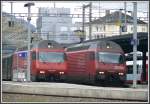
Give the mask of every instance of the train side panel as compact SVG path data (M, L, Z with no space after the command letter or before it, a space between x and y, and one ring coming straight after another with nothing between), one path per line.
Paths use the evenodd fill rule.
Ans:
M94 77L95 71L94 69L95 65L94 60L91 60L92 54L91 52L86 52L86 51L84 52L75 52L77 53L71 52L67 53L67 60L68 64L67 77L68 80L74 80L80 82L84 81L86 82L90 80Z

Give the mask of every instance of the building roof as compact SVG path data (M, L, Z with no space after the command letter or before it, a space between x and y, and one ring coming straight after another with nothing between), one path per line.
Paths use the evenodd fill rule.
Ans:
M116 23L119 19L119 11L115 11L117 12L114 12L110 14L105 15L105 16L93 21L92 20L92 24L106 23ZM129 23L133 23L133 17L130 16L126 14L126 22ZM137 24L147 24L147 23L138 19L137 20ZM123 13L121 13L122 22L124 23L125 19L125 14ZM89 24L88 22L87 24Z

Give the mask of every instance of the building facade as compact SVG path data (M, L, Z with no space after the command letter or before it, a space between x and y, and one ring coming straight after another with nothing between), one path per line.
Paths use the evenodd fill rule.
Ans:
M91 35L92 35L92 39L98 38L102 38L116 35L121 35L125 34L133 33L133 17L132 17L128 15L126 15L126 31L123 31L122 27L121 30L121 34L120 33L120 26L123 26L125 22L125 15L126 14L122 13L121 14L121 18L120 15L118 11L117 12L109 13L105 13L107 14L103 17L102 17L99 19L92 21L91 25L92 30ZM148 25L147 23L140 20L137 20L137 32L147 32L148 30ZM89 39L89 23L86 23L85 26L86 35L86 39ZM120 22L120 17L121 19L121 20Z
M1 22L2 29L1 27L2 31L2 53L3 55L12 54L16 49L25 45L27 45L28 37L27 39L28 35L28 22L21 18L17 18L13 15L9 14L11 13L2 12L2 24ZM31 36L32 37L36 39L38 38L36 34L35 36L34 33L36 30L34 25L30 24Z
M70 14L70 9L68 8L39 8L39 16L37 20L37 32L41 34L41 37L45 40L54 40L60 43L72 43L77 42L79 41L79 37L75 35L73 31L72 30L72 26L73 26L72 22L72 18L67 14Z

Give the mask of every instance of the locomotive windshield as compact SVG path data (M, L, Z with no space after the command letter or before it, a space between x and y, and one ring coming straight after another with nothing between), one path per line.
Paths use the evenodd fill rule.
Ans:
M104 52L99 52L98 54L100 63L101 62L108 63L121 64L125 62L124 56L122 54L118 53Z
M58 62L64 62L64 53L58 52L40 52L39 55L39 61L44 62L55 62L53 63Z

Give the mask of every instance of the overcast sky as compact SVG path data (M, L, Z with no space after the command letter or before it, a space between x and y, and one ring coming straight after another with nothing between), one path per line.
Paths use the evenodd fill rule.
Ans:
M104 1L92 1L93 9L92 8L93 13L98 14L99 10L99 5L100 7L101 13L103 10L110 9L123 9L124 7L124 2L122 1L106 1L108 2ZM91 1L85 1L87 2L83 1L84 2L79 1L73 2L74 1L67 2L69 1L64 1L58 2L60 1L55 1L55 7L58 8L64 7L65 8L70 8L72 14L79 13L81 14L82 13L81 9L78 8L81 8L83 4L87 4ZM38 13L38 8L41 7L54 7L54 1L38 1L38 2L36 1L34 6L31 7L31 13ZM25 2L26 3L28 2L14 1L13 6L13 13L27 13L27 9L28 8L24 7ZM137 9L139 12L138 11L138 16L147 16L147 14L142 12L149 12L148 1L147 2L141 1L143 2L138 2ZM11 7L10 2L3 1L2 4L2 11L9 13L11 13ZM128 10L132 11L133 9L133 3L128 1L127 4L127 10L130 11ZM33 17L35 18L32 18L31 23L34 25L36 25L36 21L37 17Z

